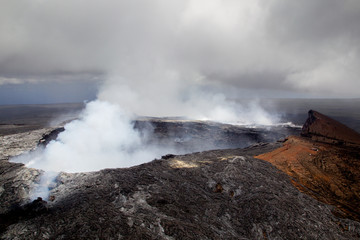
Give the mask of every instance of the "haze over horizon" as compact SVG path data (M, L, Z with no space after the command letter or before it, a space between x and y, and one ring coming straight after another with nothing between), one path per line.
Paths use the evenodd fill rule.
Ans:
M202 95L218 98L265 97L289 97L358 98L360 65L359 42L360 3L356 0L334 1L325 0L287 2L276 0L266 1L204 0L144 1L110 0L106 1L84 0L75 1L65 0L21 0L1 1L0 18L0 104L72 102L99 98L127 104L131 101L154 101L153 105L163 104L164 100L171 98L177 103ZM126 101L117 97L125 94Z

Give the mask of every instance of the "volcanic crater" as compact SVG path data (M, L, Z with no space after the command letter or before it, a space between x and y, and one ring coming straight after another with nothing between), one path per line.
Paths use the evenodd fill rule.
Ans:
M59 173L51 187L49 199L37 199L30 201L29 192L38 185L43 171L26 167L22 164L9 161L11 157L36 148L41 144L45 145L62 130L62 126L42 127L1 136L0 187L0 235L2 239L279 239L360 239L359 208L359 149L352 137L350 142L343 134L340 139L328 126L336 128L339 133L344 133L344 126L325 118L326 126L322 114L310 110L309 119L302 130L290 127L260 128L248 128L219 123L173 119L142 118L135 121L134 126L141 131L151 126L154 134L151 143L172 147L176 146L180 153L170 153L147 163L128 168L105 169L93 172L73 173Z

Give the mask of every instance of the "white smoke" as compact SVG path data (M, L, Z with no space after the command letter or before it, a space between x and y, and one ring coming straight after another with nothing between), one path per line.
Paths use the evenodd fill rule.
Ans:
M29 194L29 198L32 200L34 200L40 197L45 200L48 200L49 195L49 191L52 186L55 186L55 180L58 175L58 173L57 172L47 171L45 172L43 172L42 175L41 175L38 183L35 183Z
M61 57L64 69L70 72L78 70L96 70L108 74L107 79L100 87L97 100L87 104L79 119L65 125L65 131L59 134L57 140L50 142L46 147L30 154L21 156L12 160L25 163L29 167L42 169L48 172L77 172L94 171L106 168L129 167L150 161L166 153L176 153L176 149L169 149L147 144L147 137L151 137L151 130L147 136L134 129L132 121L138 116L179 116L197 120L205 120L244 125L270 125L278 123L278 119L264 110L255 100L244 105L228 99L225 93L217 89L218 85L228 84L230 89L234 82L227 80L227 75L216 78L217 73L230 73L230 79L232 75L239 75L238 82L249 82L241 78L246 72L264 72L274 65L273 57L269 61L264 57L260 59L254 58L261 49L266 52L273 47L260 44L265 40L249 27L249 23L262 29L262 23L257 5L249 2L244 8L236 8L237 1L230 1L224 5L219 1L209 5L207 1L178 2L176 7L173 2L158 0L156 4L141 0L142 8L130 2L119 6L117 1L111 2L124 12L113 11L112 5L106 4L106 11L96 34L79 34L79 41L70 41L70 46L61 42L61 48L48 47L54 56L75 52L75 56L67 55ZM41 69L56 69L58 62L51 63L47 54L41 62ZM92 30L95 18L88 19L89 14L83 14L84 22ZM283 61L276 61L276 72L282 71L283 62L288 62L286 57L278 58ZM91 8L95 17L99 9L97 1L92 1ZM77 34L79 29L83 29L83 25L66 26ZM63 24L62 18L54 18L55 27ZM77 42L89 44L89 49L78 47ZM38 61L32 61L33 66L28 66L30 70L37 69ZM34 41L33 45L43 49L43 42ZM260 42L256 46L245 44L250 38L252 42ZM72 15L76 20L79 12L74 7ZM259 60L262 67L253 69ZM45 4L50 6L58 11L57 5ZM244 13L249 12L250 18L244 17ZM35 24L37 30L41 32L42 28ZM72 35L65 31L64 36ZM86 59L78 58L86 55ZM114 25L113 19L118 19ZM230 18L227 13L232 13ZM253 86L248 84L244 87Z
M249 101L240 103L227 98L224 94L216 90L216 87L204 82L202 78L197 75L187 74L185 79L181 74L174 71L170 71L164 66L154 66L154 72L149 72L146 77L129 74L130 76L125 78L114 75L107 81L103 84L98 94L100 100L111 102L120 105L128 113L142 116L171 117L184 117L195 120L206 120L241 125L272 125L277 123L280 119L274 113L270 114L262 108L259 102L254 99ZM211 90L205 87L211 87Z
M176 151L176 149L169 149L156 147L146 144L149 137L151 137L151 131L141 133L135 129L132 121L135 117L129 111L130 109L125 110L121 109L119 105L100 100L96 100L87 104L79 119L71 122L65 125L65 131L60 133L55 141L51 141L44 149L39 149L26 155L22 155L16 158L12 161L25 163L27 167L37 168L47 171L83 172L90 171L94 171L107 168L129 167L150 161L164 154ZM185 103L183 107L189 106L189 113L194 113L194 116L181 114L187 118L247 125L269 125L273 124L271 116L257 105L244 107L237 105L233 102L228 102L220 95L207 99L194 99ZM176 105L171 106L176 110Z
M20 156L13 161L24 162L29 167L41 169L47 171L81 172L98 170L106 168L127 167L137 165L153 159L161 154L161 150L144 145L146 137L133 128L130 117L117 105L102 101L94 101L87 104L79 119L65 125L65 131L60 133L56 141L51 141L44 149L32 154Z
M244 125L273 125L274 119L254 102L246 106L242 106L226 99L223 95L206 93L199 91L191 91L185 100L178 97L182 95L161 94L161 90L146 94L138 94L145 89L131 89L123 85L118 85L100 92L100 96L105 96L112 99L114 103L103 100L98 100L87 103L86 107L77 119L65 125L65 131L60 133L56 140L51 141L44 149L40 148L33 152L17 157L11 161L25 163L29 167L45 170L45 174L41 178L39 182L30 194L31 199L35 199L40 196L45 200L49 194L49 187L56 176L56 172L64 171L69 173L94 171L106 168L128 167L145 163L168 153L177 153L177 149L169 149L169 145L162 147L155 144L151 145L147 143L152 134L151 130L140 132L134 128L133 120L137 117L132 110L139 114L167 115L174 114L193 119L207 120ZM168 88L171 93L176 92L176 86ZM109 95L103 95L105 91Z
M106 168L128 167L145 163L168 153L177 153L182 150L172 147L155 144L150 145L148 140L152 137L152 129L142 130L141 133L135 129L133 121L136 117L132 111L132 109L140 113L153 113L158 116L174 114L193 119L207 120L244 125L274 125L274 118L260 107L258 103L253 101L246 105L240 105L233 101L229 101L221 94L212 94L198 90L188 90L188 95L185 99L178 98L182 94L176 95L167 94L165 98L158 89L146 95L144 89L131 89L123 85L115 85L104 89L99 95L111 97L114 103L102 100L98 100L88 103L78 119L65 125L65 131L60 133L56 140L51 141L45 148L40 148L27 154L20 155L11 161L24 163L28 167L45 170L38 183L36 183L29 196L31 200L41 197L47 201L50 191L50 186L54 184L58 172L64 171L69 173L95 171ZM176 85L167 89L172 93L176 93ZM138 94L143 90L145 94ZM109 95L103 95L105 91ZM121 109L120 104L125 107Z

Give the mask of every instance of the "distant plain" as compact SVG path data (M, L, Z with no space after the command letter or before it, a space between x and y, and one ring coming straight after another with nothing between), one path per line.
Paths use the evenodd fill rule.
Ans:
M341 122L356 131L360 132L360 99L263 99L258 101L258 104L269 113L279 118L280 122L291 122L297 125L302 125L306 120L308 110L312 109L320 112ZM56 124L76 118L84 107L84 103L66 103L62 104L21 105L0 105L0 135L5 135L20 132L24 132ZM250 100L235 100L240 104L247 104Z

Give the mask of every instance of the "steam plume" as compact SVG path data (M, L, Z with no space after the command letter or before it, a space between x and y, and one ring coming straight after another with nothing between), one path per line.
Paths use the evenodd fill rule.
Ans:
M95 101L87 104L86 108L78 120L73 121L65 126L65 131L60 133L56 141L50 142L44 150L40 150L36 153L32 153L29 157L25 155L17 159L17 161L26 162L26 166L42 169L46 171L57 171L76 172L93 171L105 168L126 167L140 164L153 159L159 153L158 149L149 148L143 145L144 138L141 138L140 133L133 128L130 118L116 105L107 102L99 101Z
M190 118L240 124L253 124L272 125L273 121L269 114L255 104L244 107L228 100L221 94L212 94L191 90L186 98L178 98L184 94L162 94L159 90L147 94L143 88L135 89L122 85L106 86L99 94L99 98L111 99L114 103L103 100L98 100L88 103L78 119L65 125L65 131L59 134L58 138L47 145L45 149L40 149L28 155L22 155L12 161L23 162L26 166L41 169L46 171L37 187L30 193L33 199L41 195L46 200L49 193L49 185L56 175L48 172L77 172L94 171L106 168L128 167L144 163L169 152L176 153L176 149L172 149L146 144L147 138L151 136L151 129L141 133L134 129L132 121L135 117L133 110L138 114L149 114L154 113L154 115L175 114ZM171 93L176 92L174 87L168 87ZM123 110L120 106L125 106Z
M21 76L39 75L40 82L55 74L72 73L77 76L81 73L97 76L105 76L98 93L97 100L89 103L78 119L66 125L64 132L44 149L19 157L15 161L25 162L27 166L55 172L63 171L72 172L93 171L106 168L129 167L149 161L163 154L176 151L148 145L146 139L151 136L151 128L146 135L135 130L132 121L138 116L180 116L192 119L208 120L245 125L271 125L277 122L277 118L263 110L255 101L245 105L241 105L228 97L223 89L235 87L256 88L264 85L263 77L269 73L277 84L267 83L266 86L280 85L293 89L292 83L307 69L308 56L297 49L283 49L267 26L267 8L261 5L259 1L214 1L210 4L206 1L199 0L187 1L171 1L157 0L153 3L140 0L137 5L130 1L110 1L106 3L82 0L75 3L68 1L45 2L30 9L23 19L16 19L17 26L29 25L23 33L28 36L38 35L30 41L18 37L18 43L9 42L1 43L9 49L9 60L0 67L7 75L20 78L17 67L22 66ZM48 14L55 9L65 11L73 21L65 23L62 18L63 14ZM84 5L88 6L88 14L79 15L79 9L83 9ZM18 45L28 50L18 54ZM38 61L26 61L34 56L38 56ZM101 19L93 18L98 15L98 11L102 11ZM290 68L294 78L288 78ZM50 34L45 34L43 30L51 30ZM49 39L43 39L44 35Z

